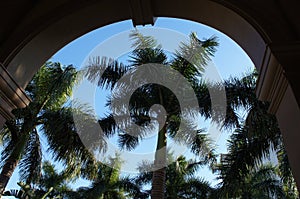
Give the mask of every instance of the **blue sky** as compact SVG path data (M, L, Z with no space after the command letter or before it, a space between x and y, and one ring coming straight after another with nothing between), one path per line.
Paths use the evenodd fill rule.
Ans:
M208 38L212 36L217 36L220 44L213 60L218 69L220 74L225 78L229 77L231 75L238 75L254 67L252 62L245 52L234 41L224 34L208 26L198 23L186 20L170 18L158 18L154 26L153 27L175 30L188 36L192 32L196 32L199 38ZM111 37L121 32L135 29L133 28L131 20L127 20L109 25L95 30L80 37L67 45L55 54L50 60L55 61L59 61L65 65L72 64L77 67L80 67L86 57L97 45ZM138 26L137 29L142 30L147 27Z
M254 67L250 59L242 49L232 40L221 32L209 27L198 23L180 19L162 18L158 18L153 28L161 28L178 31L184 35L188 35L192 32L196 32L200 39L207 38L213 36L217 37L220 45L217 49L217 51L213 60L218 72L222 78L226 79L230 76L241 76L243 73L251 71ZM75 40L67 45L55 54L50 60L53 61L57 61L65 65L71 64L79 68L83 63L86 57L95 47L113 36L122 32L134 29L131 20L120 22L106 26L91 32ZM218 151L224 153L226 150L226 144L225 140L227 139L229 132L224 132L218 139L217 145L218 147ZM18 175L15 173L9 183L8 188L19 188L16 184L18 181ZM211 181L214 177L206 168L201 171L202 176ZM103 108L103 104L105 101L105 96L102 96L99 103L97 105L99 110ZM149 28L149 26L144 27L137 27L137 29L143 31L143 29ZM117 49L119 46L112 46L110 50ZM169 40L173 38L165 38ZM82 185L79 181L78 185Z

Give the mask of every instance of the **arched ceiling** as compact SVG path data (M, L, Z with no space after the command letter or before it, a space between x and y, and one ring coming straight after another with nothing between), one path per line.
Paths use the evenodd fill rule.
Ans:
M291 123L295 126L290 131L290 124L283 120L293 111L299 116L300 93L299 78L300 69L299 65L300 61L300 0L191 0L187 1L179 0L8 0L1 0L0 5L0 102L0 125L4 123L5 119L12 117L10 112L13 108L23 106L29 101L22 90L42 64L67 43L92 30L112 23L128 19L132 19L134 25L154 24L156 17L171 17L182 18L197 21L213 27L225 33L238 43L248 54L258 69L262 69L261 74L268 72L268 76L261 75L261 82L266 82L268 78L273 80L262 86L266 92L265 96L274 95L278 102L276 109L281 102L276 92L268 88L284 86L276 80L281 79L283 83L287 79L291 89L290 94L286 99L295 99L295 106L287 110L284 104L283 109L282 120L285 125L287 142L290 149L289 154L298 184L300 184L300 163L297 151L299 151L298 137L297 118ZM273 63L273 74L267 67ZM274 74L281 74L280 78L273 78ZM287 82L284 88L278 93L285 93ZM288 100L286 104L291 104Z
M185 1L179 0L63 0L53 0L49 1L41 0L13 0L9 1L1 1L0 24L0 62L5 65L15 78L26 72L19 67L25 67L29 76L33 75L38 67L52 55L66 44L85 33L102 26L119 21L127 19L132 19L135 25L154 23L153 17L173 17L189 19L203 23L218 29L228 35L242 46L252 59L258 68L260 67L264 49L264 45L268 45L277 47L287 43L294 43L299 40L300 34L300 25L297 20L300 19L299 4L297 0L254 0L250 1L242 0L216 0L212 1L206 0ZM19 84L24 87L29 79L19 80ZM30 56L23 53L24 50L30 52ZM28 70L28 67L34 67L32 71ZM14 71L19 71L17 75ZM34 58L36 61L29 60Z

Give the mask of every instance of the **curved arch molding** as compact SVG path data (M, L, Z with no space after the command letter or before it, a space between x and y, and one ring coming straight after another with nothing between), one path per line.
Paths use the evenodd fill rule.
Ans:
M15 0L13 1L1 1L0 26L0 126L4 124L5 120L12 118L11 110L18 107L24 107L31 100L24 94L24 89L40 66L56 52L68 43L84 34L102 26L123 20L132 19L133 25L154 24L156 17L176 17L196 21L218 29L236 41L247 53L254 63L260 74L258 81L257 94L262 100L267 100L271 102L270 112L276 114L282 132L292 168L298 185L300 181L300 147L298 143L300 139L300 113L299 109L300 97L300 66L300 23L299 0L253 0L249 1L243 0L192 0L188 1L178 0L50 0L45 1L27 0Z

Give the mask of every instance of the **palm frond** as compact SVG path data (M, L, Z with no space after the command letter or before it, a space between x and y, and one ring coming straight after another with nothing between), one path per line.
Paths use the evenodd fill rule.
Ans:
M129 151L134 149L138 145L140 141L138 137L130 135L131 134L121 133L118 136L118 141L120 148L124 149L129 150Z
M80 124L85 124L89 127L93 127L96 123L97 124L95 120L90 120L90 116L80 118L85 119L77 124L76 125L73 119L73 114L77 112L70 108L64 108L55 112L51 111L43 113L44 124L42 128L43 132L47 138L49 145L48 151L52 153L55 161L61 161L65 163L68 167L73 168L80 167L83 171L83 167L87 169L90 167L92 168L95 162L93 155L89 150L93 151L94 147L101 147L97 150L103 150L105 146L105 141L102 136L101 132L97 131L97 128L93 130L88 128L91 132L79 136L76 129L81 127ZM78 168L73 171L78 171ZM85 140L83 144L82 139Z
M4 166L3 165L6 161L6 160L12 152L15 146L16 143L17 142L10 139L6 139L4 143L2 144L4 144L2 149L1 152L0 163L1 161L0 166Z
M119 183L119 187L121 187L128 193L131 198L138 199L145 199L149 197L149 193L148 192L143 190L139 183L133 179L128 177L123 177L125 178L121 178Z
M190 178L184 183L183 184L180 188L181 189L178 194L179 195L185 196L187 198L208 198L208 197L211 193L213 190L213 189L208 182L200 178Z
M26 182L27 183L37 183L39 180L41 173L42 156L41 155L41 146L39 138L39 136L36 129L34 129L34 130L30 135L30 137L26 147L25 148L24 153L20 162L20 178L21 180Z
M235 109L239 107L243 107L247 109L253 105L258 102L258 100L255 93L256 83L256 74L255 72L248 74L246 74L239 78L231 78L223 82L226 90L226 97L228 102L231 107Z
M238 129L233 133L229 142L229 152L225 155L221 162L220 177L222 181L223 188L227 190L233 190L249 173L252 170L259 166L265 158L269 156L270 152L270 149L277 150L281 141L281 136L277 122L275 117L267 112L268 108L267 104L263 102L258 102L253 105L245 122L244 126Z
M131 32L129 36L130 38L133 42L131 47L135 49L135 50L142 49L156 48L158 47L157 44L156 40L151 36L146 36L142 34L137 30L135 30Z
M211 59L211 58L216 50L216 48L218 45L217 39L216 37L212 37L203 41L199 40L196 34L197 33L192 32L190 35L190 38L188 42L182 42L180 46L178 51L176 51L176 55L178 59L183 58L187 61L192 64L197 68L197 72L203 72L206 65ZM198 75L197 73L193 75Z
M128 72L131 68L120 63L115 60L107 58L108 57L95 57L90 60L88 64L82 71L83 75L91 82L94 83L101 88L112 89L113 89L115 85L122 76Z
M137 49L131 54L134 54L129 57L132 59L128 60L132 63L132 66L139 66L145 64L151 64L151 63L167 65L168 64L166 55L163 51L162 49L156 48L154 49L150 48L146 48L144 49Z
M58 63L47 62L46 64L41 67L41 68L31 81L26 88L26 93L30 96L32 100L42 108L58 109L67 101L72 92L73 87L77 81L77 73L74 67L70 65L70 66L65 67Z
M28 195L22 190L11 189L13 190L5 191L3 194L3 196L11 196L18 199L26 199L24 198Z
M296 184L289 162L288 156L283 144L282 142L277 152L278 164L279 162L278 169L279 175L283 183L284 189L287 195L291 198L297 198L299 197L299 193Z
M256 190L257 192L262 191L264 191L268 196L269 194L269 198L273 198L275 196L278 198L284 198L285 194L283 190L283 186L280 179L277 174L276 172L276 168L274 166L270 165L261 165L258 170L251 175L251 179L250 182L252 185L252 189Z

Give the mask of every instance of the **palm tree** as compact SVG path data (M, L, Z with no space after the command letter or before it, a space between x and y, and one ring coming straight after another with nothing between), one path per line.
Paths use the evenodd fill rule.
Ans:
M13 190L5 191L3 195L6 196L12 196L18 199L46 199L46 197L49 198L48 196L53 189L49 189L48 192L46 192L42 194L41 193L37 194L36 193L35 194L36 190L32 190L30 185L28 185L24 183L19 182L18 185L22 188L19 190Z
M75 191L70 191L66 192L66 198L75 199L87 198L88 199L120 199L131 198L136 196L140 199L145 198L145 194L140 190L140 187L133 183L129 177L120 177L120 170L122 163L118 154L116 154L116 157L112 158L111 156L108 161L109 162L103 163L98 162L97 165L98 169L97 170L97 174L89 187L80 187Z
M278 153L279 160L282 160L281 173L287 176L285 180L286 185L290 175L287 157L281 154L282 138L275 116L268 112L269 103L258 100L255 94L256 79L257 75L255 72L240 78L232 78L220 83L225 86L227 102L226 118L223 127L228 128L237 127L237 129L233 134L229 143L229 153L226 157L226 164L222 165L222 182L224 187L232 187L245 177L255 167L259 166L263 159L269 155L271 149ZM169 66L178 71L190 82L197 96L201 115L207 118L218 119L211 110L211 99L208 91L208 87L218 90L218 84L208 85L200 81L198 71L185 58L195 54L193 45L183 44L173 60L167 61L166 55L153 42L153 38L143 36L135 32L132 37L136 39L134 44L138 48L133 52L131 64L128 68L117 62L112 62L100 61L88 69L88 78L92 81L96 81L99 86L104 86L113 88L118 86L118 80L124 75L142 64L153 63L169 64ZM157 150L164 148L166 145L166 132L171 136L178 133L177 129L179 114L178 104L174 101L175 96L165 88L154 85L148 85L135 91L131 98L131 105L130 107L131 115L136 124L146 124L150 121L149 112L149 108L154 104L162 104L168 113L167 121L167 125L161 126L158 138ZM120 145L130 150L134 148L144 136L140 135L133 136L119 131L111 115L98 122L107 134L111 134L118 131L120 138ZM200 43L202 47L211 47L205 54L198 53L197 56L191 58L203 65L214 52L213 39L202 43L193 34L191 44ZM152 191L159 193L158 199L163 197L165 177L165 168L156 170L153 175ZM240 118L236 112L240 108L246 109L249 113L245 121ZM102 68L107 68L100 79L98 75ZM192 150L197 150L197 147L192 146ZM192 142L196 143L197 137ZM165 155L162 155L162 159L165 159ZM161 97L160 93L166 94ZM118 96L120 100L121 102L122 97ZM156 198L153 192L152 197Z
M214 166L219 173L219 177L222 181L220 190L224 193L229 194L240 194L235 192L235 188L240 186L248 177L250 175L259 168L264 161L272 155L277 154L279 162L279 173L278 178L281 177L285 187L286 197L297 198L298 195L293 177L289 165L287 155L284 149L283 142L280 130L275 116L268 112L269 103L260 101L254 96L252 100L251 106L248 107L248 115L242 123L231 136L228 146L228 154L222 155L221 164ZM239 82L249 85L255 85L255 76L251 75Z
M27 107L20 109L12 110L15 118L6 122L5 126L1 133L5 138L4 149L1 154L2 170L0 174L0 198L3 193L6 186L16 167L20 165L20 178L28 184L37 182L40 176L41 170L41 162L42 158L41 151L40 134L43 134L48 140L49 147L47 151L51 152L55 160L63 162L68 167L67 172L84 170L84 168L92 167L94 161L93 157L84 146L77 135L75 126L72 116L73 111L65 105L71 95L72 89L77 80L77 72L73 66L64 67L58 63L48 62L43 66L28 85L26 89L26 93L32 100ZM75 166L79 167L74 171Z
M287 153L283 145L283 143L281 143L279 150L277 151L278 163L279 161L278 170L279 176L281 177L283 184L284 189L286 196L287 199L294 199L299 198L299 193L296 184L295 180L292 173L288 158Z
M167 161L173 162L167 166L166 171L166 189L164 193L164 198L173 199L182 198L209 198L212 193L213 193L214 189L210 187L209 183L198 177L196 175L200 167L206 164L206 160L199 161L195 162L194 160L187 160L184 156L180 156L175 159L170 153ZM145 161L140 167L141 173L136 177L132 179L134 183L143 189L145 187L151 183L152 179L153 172L143 170L146 167L152 167ZM145 193L150 193L150 190L144 190Z
M73 191L68 185L68 181L71 181L70 176L67 176L64 172L60 173L58 173L53 165L48 161L44 162L43 163L42 170L42 174L38 183L32 184L27 184L23 182L19 182L18 185L22 188L19 190L14 190L6 191L4 192L4 196L13 196L17 198L24 199L34 199L49 198L54 199L65 198L69 192L73 193Z
M209 183L200 178L196 176L197 172L201 165L205 164L205 161L201 162L196 162L192 160L187 161L184 156L180 156L173 162L167 168L166 193L165 198L171 199L188 198L208 198L209 194L214 190L210 187Z
M130 60L131 66L125 66L115 61L107 61L105 58L101 59L95 59L91 65L87 67L87 78L93 82L97 82L100 87L113 88L120 87L126 89L133 86L134 82L118 85L118 80L125 75L130 75L132 71L138 70L139 66L150 63L164 65L172 68L180 72L190 83L196 89L203 89L208 93L207 87L203 86L199 80L204 66L213 54L218 44L214 37L204 41L199 40L193 32L190 37L190 43L181 45L180 49L175 56L174 60L169 62L166 54L155 41L152 37L143 36L136 31L131 34L131 37L134 41L133 47L135 47ZM154 163L155 167L153 174L151 198L164 198L166 163L166 157L167 135L172 138L178 137L178 133L183 133L188 134L188 132L178 132L179 123L184 119L180 118L183 114L176 97L168 88L155 84L148 84L136 89L131 98L129 110L135 124L146 126L150 120L149 114L151 105L158 104L163 106L167 112L165 124L161 122L161 118L151 118L157 120L159 124L159 129ZM129 150L134 149L146 133L133 134L119 130L112 115L109 116L99 121L100 125L105 133L110 135L118 132L120 146ZM202 131L198 130L196 134L193 138L184 140L192 146L192 151L199 155L198 153L207 154L212 151L204 141ZM112 96L112 100L118 101L121 105L126 92L118 92L117 95ZM195 130L189 121L185 121L188 129L192 131ZM198 107L193 107L186 112L199 112ZM177 82L171 74L167 77L170 81ZM197 70L192 63L195 63L202 67L201 70ZM179 92L184 92L185 88L178 87ZM121 108L114 112L122 113L122 104ZM106 69L100 78L99 72ZM205 95L207 103L210 103L209 98ZM124 120L123 124L127 125L128 121ZM199 94L199 102L203 96ZM155 71L148 71L150 75ZM205 113L209 116L209 109ZM122 118L121 114L117 116ZM113 108L110 103L110 108ZM176 140L182 142L182 140Z
M38 183L34 184L33 183L34 190L35 189L34 193L37 198L48 193L47 196L51 198L65 198L69 192L73 192L72 188L70 187L69 187L68 183L72 181L73 176L69 175L64 172L59 173L55 168L53 164L52 164L48 161L44 162L43 163L42 170L42 174L40 179Z
M90 81L95 82L100 86L112 89L118 87L126 89L131 86L132 81L127 85L123 82L118 86L118 82L122 76L126 75L130 76L131 72L137 70L140 65L149 63L164 64L181 73L189 82L195 92L198 102L197 107L190 107L187 112L199 112L205 119L210 118L216 122L220 122L224 116L225 118L222 128L241 127L241 122L236 110L241 108L248 109L253 109L265 103L258 101L255 94L255 74L248 75L242 78L233 78L223 82L206 84L201 79L201 71L205 70L205 65L215 51L217 44L214 37L204 41L200 41L195 34L191 34L189 44L182 43L179 49L172 60L168 62L166 54L163 51L155 42L153 38L144 36L135 31L131 36L134 41L133 47L135 47L130 60L131 66L124 66L116 61L97 58L87 68L87 76ZM204 134L202 129L198 129L196 134L192 137L189 133L195 130L190 121L180 117L182 113L175 95L165 87L154 84L147 84L134 91L133 95L131 96L129 109L131 117L135 124L147 126L152 118L149 115L151 106L155 104L159 104L163 106L167 112L165 125L160 123L158 117L159 129L156 151L162 152L155 154L155 170L152 177L152 198L163 198L165 190L165 178L166 168L160 165L165 165L167 140L167 135L171 138L176 138L185 136L184 142L191 146L190 150L198 156L210 156L212 151L207 142L203 138ZM130 150L136 147L146 134L141 133L137 134L130 134L119 129L112 114L106 117L98 121L105 134L110 135L117 133L119 137L119 142L121 147ZM226 116L222 115L218 112L213 112L212 109L210 91L219 92L224 85L227 99L226 110ZM115 100L121 104L124 96L127 92L119 92L108 103L109 108L116 108L111 105L111 101ZM184 123L186 127L185 132L178 131L178 126L180 122ZM123 105L120 106L118 118L122 118ZM171 74L168 81L179 82ZM129 123L126 119L121 123L125 126ZM199 71L192 62L201 67ZM178 91L184 91L185 88L178 87ZM153 71L148 71L148 74L158 74ZM183 142L182 138L174 141ZM99 77L102 71L103 75Z
M118 156L114 158L110 158L108 163L104 164L102 163L98 163L98 170L96 178L93 181L91 186L89 187L82 187L78 189L76 193L77 197L72 196L71 198L80 198L101 199L120 198L125 198L124 191L122 188L122 183L120 177L120 170L121 162L119 157Z
M284 191L282 182L278 176L276 167L269 164L261 165L257 168L253 168L242 180L240 180L238 184L234 184L234 186L231 186L229 190L223 187L221 187L219 198L239 198L243 199L260 198L286 198Z
M20 190L10 190L4 192L4 196L13 196L17 198L24 199L37 199L46 198L54 199L67 198L74 199L78 198L97 199L110 199L117 198L122 199L131 197L133 193L137 196L140 191L139 188L134 184L130 178L126 177L120 177L120 167L121 163L120 159L118 155L114 158L110 158L108 162L104 164L99 162L97 164L97 173L92 181L90 186L84 186L77 188L77 190L73 189L68 185L79 177L66 174L64 171L58 172L53 165L48 161L44 162L42 169L42 174L38 183L32 184L27 184L23 182L18 183L21 188Z

